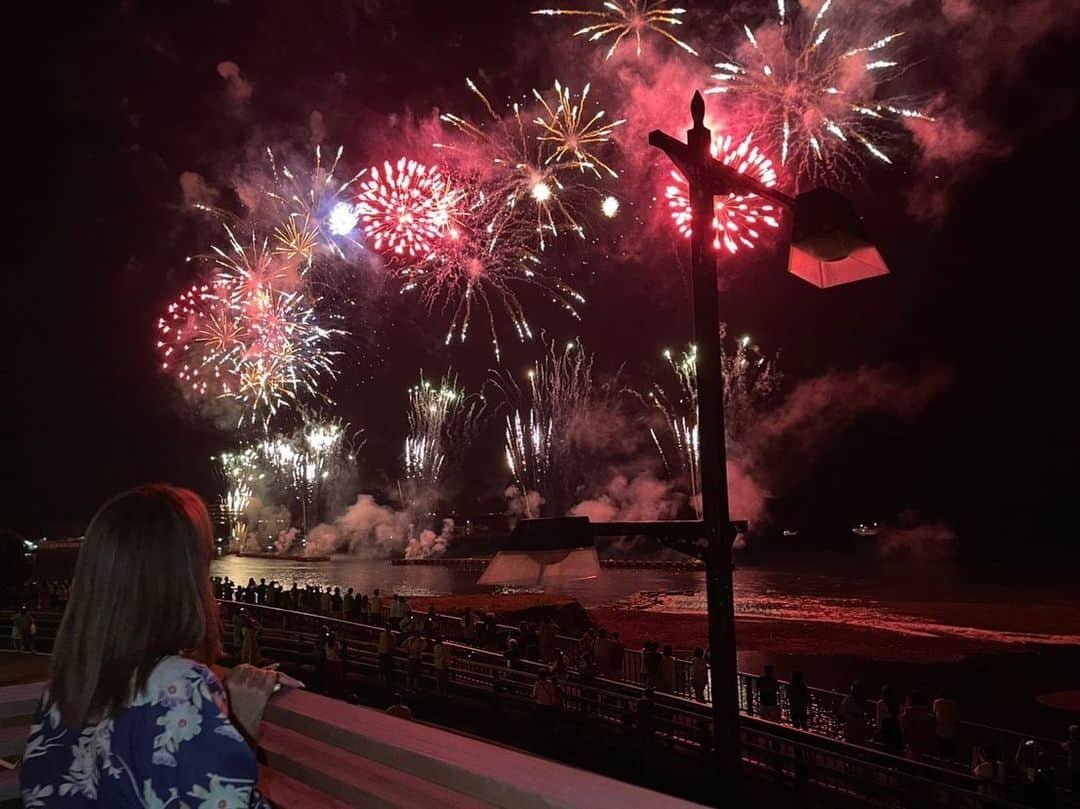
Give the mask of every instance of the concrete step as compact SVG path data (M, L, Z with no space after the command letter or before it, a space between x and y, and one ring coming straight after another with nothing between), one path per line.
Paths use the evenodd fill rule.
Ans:
M275 771L344 802L349 806L384 807L388 809L428 809L433 806L442 809L490 809L491 805L453 791L397 769L368 759L294 731L264 723L260 737L260 747L265 751L267 765Z
M260 765L258 786L264 797L270 800L275 809L350 809L350 804L338 800L320 791L287 776L264 765Z

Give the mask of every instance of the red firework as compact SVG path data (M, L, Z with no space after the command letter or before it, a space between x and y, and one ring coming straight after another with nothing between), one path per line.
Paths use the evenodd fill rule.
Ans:
M718 251L723 247L733 255L741 246L752 250L760 236L762 226L778 228L777 209L772 203L755 195L730 194L725 197L717 196L714 201L713 246ZM747 173L767 187L775 186L777 179L772 163L757 147L751 144L752 133L737 144L733 144L731 134L712 141L711 150L712 156L726 165L735 167L739 173ZM673 182L665 188L665 194L672 217L681 233L688 239L691 235L692 212L688 192L688 183L681 173L673 170L670 175Z
M439 241L448 235L454 237L455 210L462 197L438 169L403 157L394 165L386 161L381 170L377 166L371 169L367 179L361 183L357 199L357 212L371 249L402 260L429 260L437 251Z

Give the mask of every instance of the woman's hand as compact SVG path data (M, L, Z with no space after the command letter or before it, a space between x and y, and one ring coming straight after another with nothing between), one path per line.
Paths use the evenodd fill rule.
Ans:
M266 705L278 682L279 674L276 670L259 668L246 664L242 664L233 668L224 683L229 696L232 720L252 743L259 739L259 732Z

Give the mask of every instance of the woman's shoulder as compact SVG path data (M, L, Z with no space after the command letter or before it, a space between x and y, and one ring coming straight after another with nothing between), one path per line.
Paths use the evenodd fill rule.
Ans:
M192 700L193 696L214 695L223 691L221 684L211 670L206 666L196 661L177 655L171 655L161 659L153 669L144 688L132 698L130 707L152 704L171 705Z

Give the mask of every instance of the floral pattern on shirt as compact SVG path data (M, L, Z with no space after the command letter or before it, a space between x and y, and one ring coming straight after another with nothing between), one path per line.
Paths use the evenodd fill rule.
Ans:
M221 684L207 668L180 657L166 657L155 667L146 686L115 719L104 719L77 730L64 725L55 706L49 706L47 693L35 714L20 773L23 804L30 809L81 809L85 807L140 807L144 809L271 809L255 788L258 773L254 753L228 719L227 700Z

